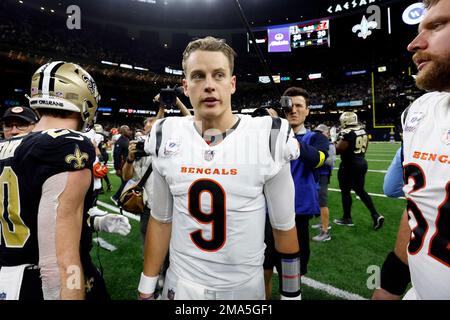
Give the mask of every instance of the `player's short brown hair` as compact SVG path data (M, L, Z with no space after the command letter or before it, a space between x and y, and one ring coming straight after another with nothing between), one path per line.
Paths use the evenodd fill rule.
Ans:
M307 107L309 107L310 94L305 89L298 87L291 87L287 89L286 89L282 96L290 96L288 97L300 96L304 97L306 104Z
M220 39L213 37L209 36L204 38L203 38L192 41L188 44L183 54L182 64L183 70L186 76L186 62L190 55L194 52L198 50L206 51L221 52L227 57L229 62L231 74L233 74L234 68L234 59L237 53L226 43L224 39Z

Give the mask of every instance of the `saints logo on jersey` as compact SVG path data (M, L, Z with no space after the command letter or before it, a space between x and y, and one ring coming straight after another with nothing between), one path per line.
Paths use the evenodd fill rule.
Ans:
M73 167L76 169L83 169L89 159L89 157L87 153L82 153L79 148L77 144L75 148L74 154L70 154L65 157L65 160L70 166L73 162Z

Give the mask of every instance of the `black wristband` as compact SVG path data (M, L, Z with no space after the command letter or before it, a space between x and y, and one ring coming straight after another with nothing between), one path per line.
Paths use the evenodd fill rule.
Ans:
M387 256L383 264L381 271L381 278L380 287L392 294L399 295L403 295L405 292L407 287L411 281L410 276L410 271L408 265L402 262L392 250Z

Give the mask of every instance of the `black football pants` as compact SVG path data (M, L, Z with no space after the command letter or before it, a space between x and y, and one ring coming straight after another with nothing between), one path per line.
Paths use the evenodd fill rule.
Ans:
M341 194L343 209L343 219L351 219L351 209L352 203L351 190L353 189L357 195L369 210L373 219L375 219L378 215L371 198L364 188L365 178L368 168L366 160L362 159L361 161L353 162L349 164L347 163L341 162L338 172L338 178Z

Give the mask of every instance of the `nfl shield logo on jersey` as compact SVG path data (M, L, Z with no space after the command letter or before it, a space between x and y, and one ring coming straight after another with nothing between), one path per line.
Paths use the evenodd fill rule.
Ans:
M215 150L205 150L204 153L204 159L207 161L212 161L214 157L215 152L213 151Z
M164 155L167 156L171 156L177 154L179 150L180 143L177 141L173 139L169 139L166 143L164 151Z
M0 302L2 300L6 300L7 294L4 292L0 292Z
M168 290L167 296L168 300L174 300L175 296L175 292L174 289L171 288L169 289Z
M405 131L410 132L414 131L418 126L420 122L424 117L424 113L422 112L415 112L407 119L405 127Z
M445 130L443 134L441 139L444 144L449 145L450 145L450 129L446 130Z

